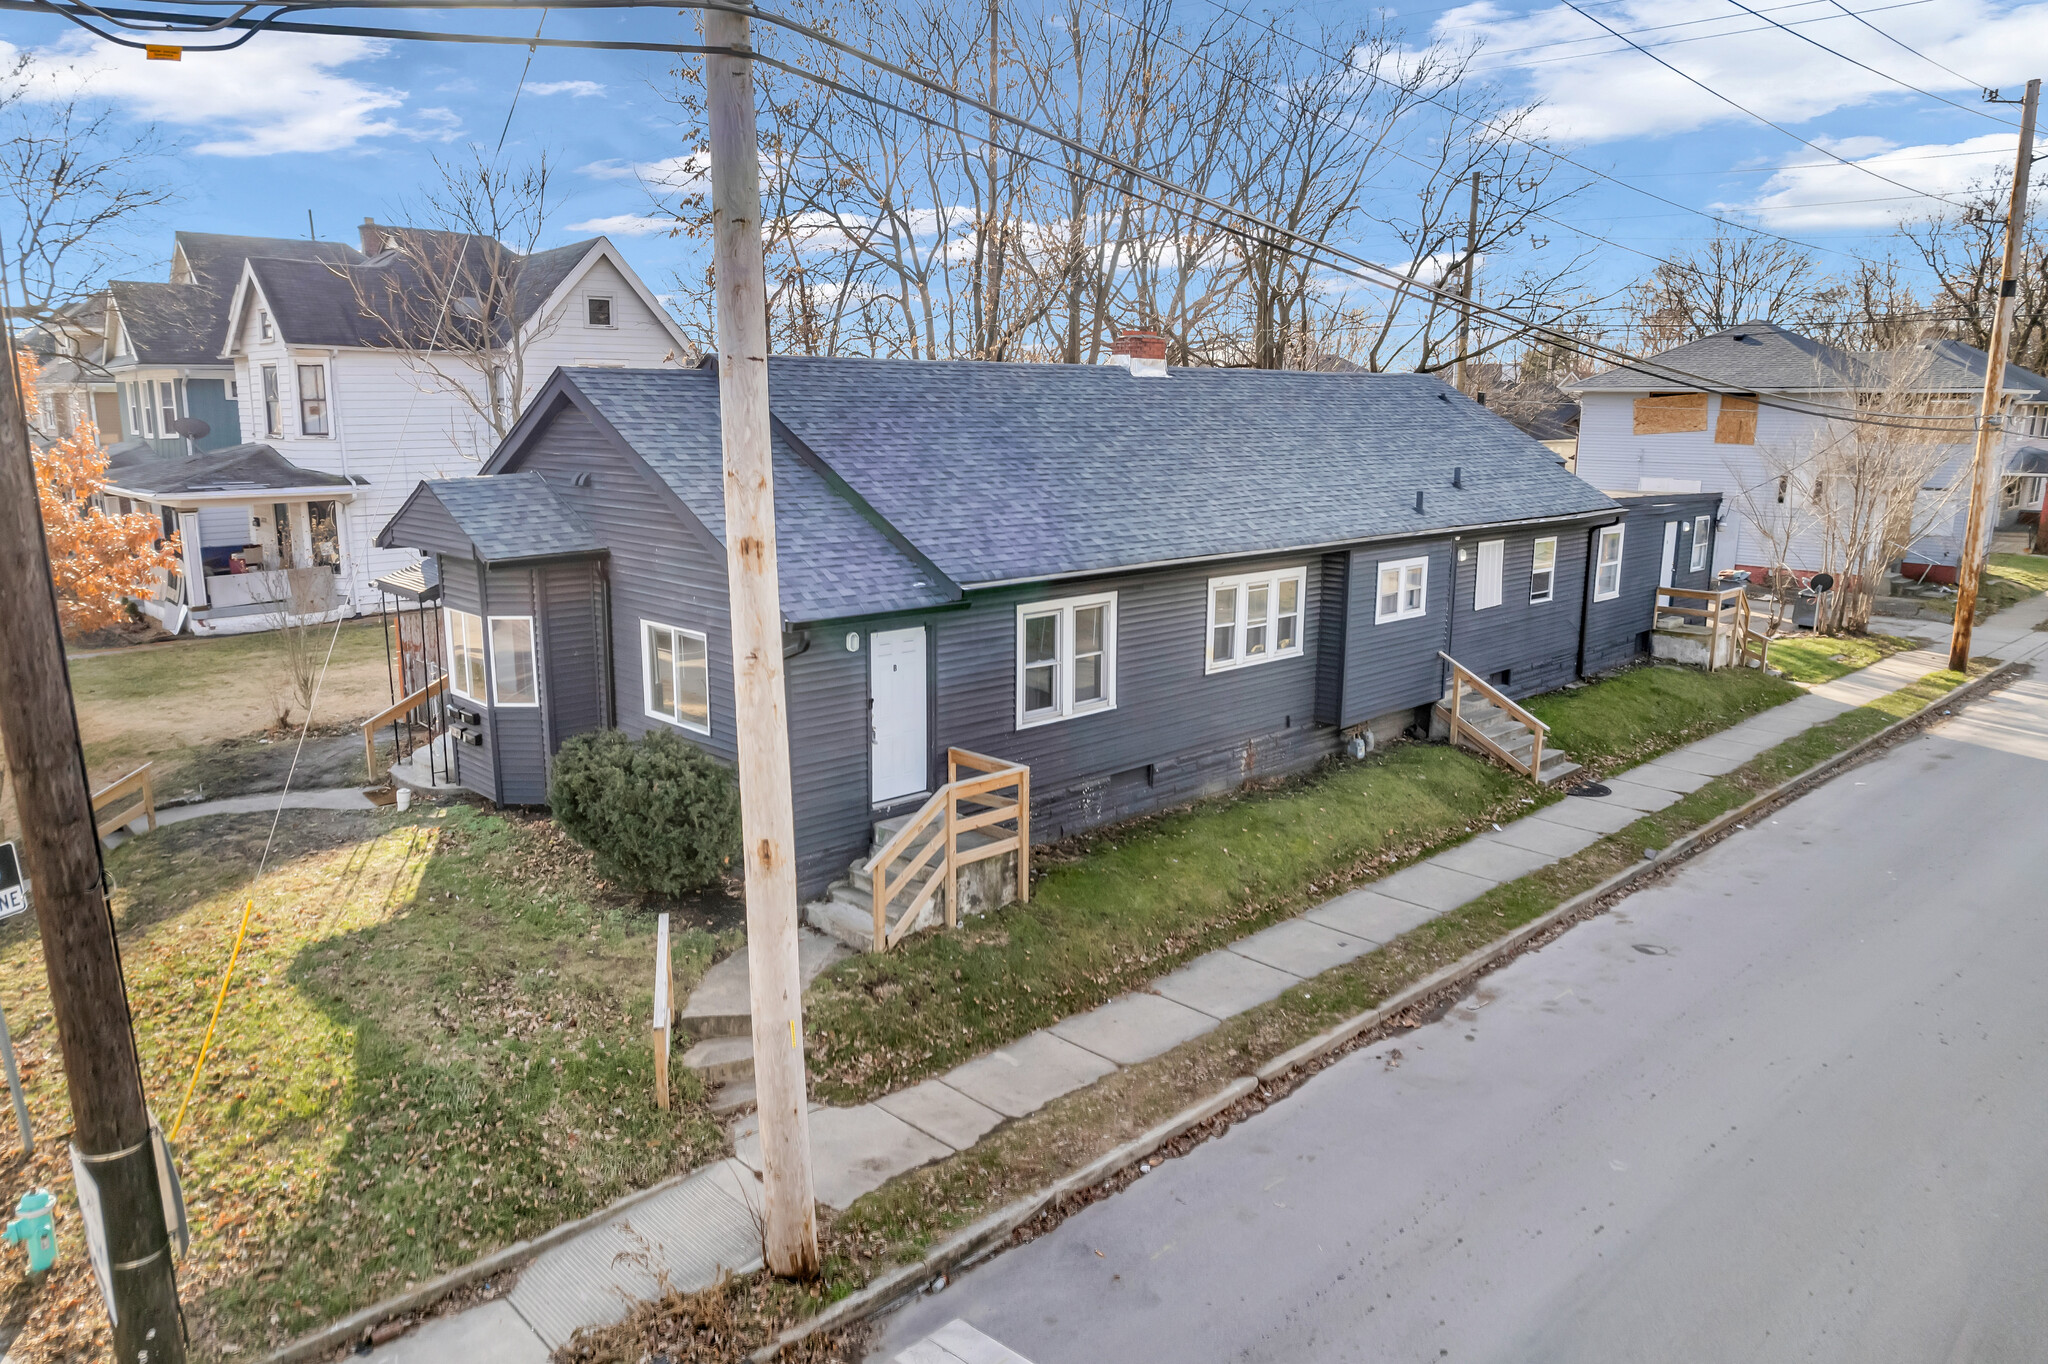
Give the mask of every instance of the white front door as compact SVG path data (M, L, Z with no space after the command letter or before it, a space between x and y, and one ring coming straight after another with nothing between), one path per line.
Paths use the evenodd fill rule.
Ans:
M870 637L872 801L879 803L924 792L928 786L926 632L923 626L875 633Z

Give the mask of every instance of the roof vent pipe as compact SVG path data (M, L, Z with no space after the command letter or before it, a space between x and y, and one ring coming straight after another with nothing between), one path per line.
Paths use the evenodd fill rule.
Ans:
M1461 489L1464 487L1462 475L1462 465L1456 465L1453 469L1453 474L1451 482L1453 488Z
M1425 495L1423 490L1417 490L1415 497L1415 512L1419 514L1424 511L1425 503Z

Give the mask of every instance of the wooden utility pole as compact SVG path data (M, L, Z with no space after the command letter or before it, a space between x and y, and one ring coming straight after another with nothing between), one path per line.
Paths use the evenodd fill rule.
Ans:
M105 1239L93 1248L96 1267L103 1263L117 1364L183 1364L185 1344L153 1142L102 866L39 507L25 408L10 333L0 351L0 611L0 734L14 778L24 873L31 886L72 1115L74 1164L94 1186L81 1189L81 1204L96 1192Z
M1959 672L1968 669L1974 616L1985 559L1982 542L1994 490L1994 453L2002 433L1996 424L2017 291L2019 256L2023 233L2041 81L2038 77L2026 86L2005 238L2000 290L1995 309L1978 421L1966 531L1959 562L1959 576L1949 662L1950 669Z
M1472 310L1476 248L1477 219L1482 176L1475 172L1471 177L1467 240L1462 272L1459 347L1456 363L1455 388L1469 394L1468 357L1470 353Z
M785 701L771 453L766 296L752 62L746 55L707 55L704 65L712 177L716 324L725 502L725 533L732 635L753 1041L765 1195L765 1257L772 1274L811 1279L820 1271L810 1159L802 1023L791 774ZM750 19L743 13L707 8L702 21L707 47L751 52Z

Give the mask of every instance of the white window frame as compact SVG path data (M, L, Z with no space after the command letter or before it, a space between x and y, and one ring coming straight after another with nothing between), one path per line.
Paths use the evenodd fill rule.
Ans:
M1621 593L1621 575L1625 526L1618 524L1600 528L1597 538L1595 556L1594 598L1596 602L1617 599ZM1610 566L1613 570L1614 581L1611 588L1603 588L1600 581ZM1607 557L1607 547L1611 543L1614 548L1611 563Z
M260 339L266 341L274 339L274 328L271 316L267 310L258 309Z
M1475 548L1474 611L1497 608L1503 604L1504 571L1506 542L1503 538L1478 543Z
M1532 605L1548 603L1554 600L1555 590L1558 536L1537 537L1532 546L1531 581L1529 601ZM1536 590L1535 581L1537 573L1547 573L1548 577L1541 593ZM1539 567L1546 544L1549 548L1549 567L1546 569Z
M325 364L295 362L295 393L298 416L299 434L306 438L330 439L334 436L330 377ZM317 415L323 429L315 431L308 428L308 403L317 403L321 409ZM308 371L318 372L320 393L309 397L305 380Z
M1020 730L1116 709L1118 593L1112 592L1018 604L1016 615L1014 668L1016 728ZM1026 621L1047 616L1058 617L1054 687L1055 708L1045 711L1025 713ZM1076 704L1073 695L1074 619L1076 610L1104 606L1103 645L1103 693L1100 698Z
M640 618L641 662L640 672L643 690L643 710L645 715L694 734L711 735L711 692L708 635L704 632ZM655 707L651 673L654 654L651 633L657 630L668 632L673 637L685 637L696 640L705 649L704 686L704 723L700 725L683 717L681 711L667 712ZM682 695L680 653L672 647L672 685L679 701Z
M279 366L272 364L260 365L259 382L259 400L263 408L266 436L281 437L282 407Z
M1429 558L1425 555L1397 560L1381 560L1375 566L1375 624L1383 624L1424 617L1428 609L1428 578ZM1398 572L1397 609L1391 613L1386 611L1384 585L1388 572ZM1415 605L1407 605L1406 600L1410 587L1409 574L1418 567L1421 571L1420 595Z
M483 619L480 614L451 607L445 610L448 675L448 690L453 695L480 705L489 705L485 695L472 693L464 689L467 671L457 637L458 624L462 626L462 633L467 636L470 626L474 626L479 686L479 694L488 686L488 645L485 635Z
M1301 656L1304 651L1307 569L1303 566L1208 579L1205 642L1205 673L1215 673ZM1246 654L1250 622L1247 607L1249 590L1263 586L1267 590L1266 649L1258 655ZM1294 644L1284 649L1272 648L1281 615L1279 608L1282 584L1291 582L1296 587ZM1217 620L1216 603L1219 591L1234 590L1232 619L1226 622ZM1231 655L1219 661L1215 656L1215 640L1218 627L1232 630Z
M585 326L602 329L617 329L617 320L616 301L613 295L593 295L585 295ZM607 321L600 323L591 320L591 312L593 305L602 302L605 306Z
M1712 519L1710 516L1702 515L1694 518L1692 530L1693 538L1690 554L1690 572L1697 573L1707 568L1708 548L1710 544Z
M527 615L493 615L488 618L487 646L490 657L489 669L493 706L500 708L537 708L540 703L541 684L540 677L540 645L534 617ZM496 655L498 630L501 623L522 622L526 629L528 647L532 657L533 699L529 701L505 700L499 693L499 670Z

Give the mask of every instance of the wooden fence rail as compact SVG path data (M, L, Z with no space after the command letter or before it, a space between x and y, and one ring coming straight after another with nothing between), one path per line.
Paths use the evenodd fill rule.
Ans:
M1759 667L1767 666L1769 636L1754 629L1748 592L1742 586L1718 589L1658 588L1655 610L1659 618L1672 615L1679 616L1682 628L1700 629L1708 634L1707 668L1710 672L1721 666L1721 640L1730 639L1729 662L1737 666L1747 665L1753 657Z
M962 867L1014 852L1017 857L1017 900L1029 899L1030 787L1028 767L957 748L948 748L948 780L868 862L874 918L874 951L885 951L903 937L935 896L943 895L945 923L950 929L958 923L958 874ZM961 835L978 831L986 841L963 850ZM910 891L899 913L894 903ZM929 870L921 888L913 884Z
M97 835L104 840L108 834L131 823L140 816L146 816L149 831L157 829L156 807L154 798L152 761L93 793L92 806Z

